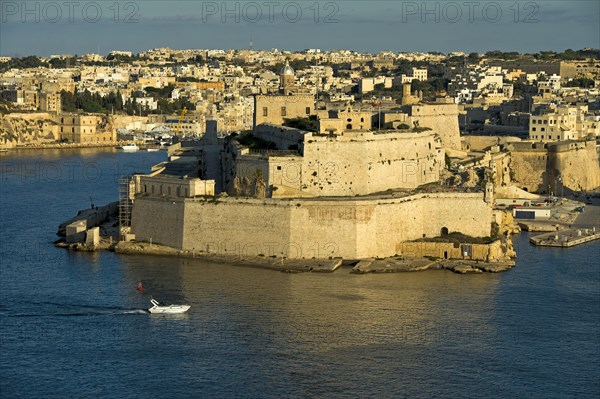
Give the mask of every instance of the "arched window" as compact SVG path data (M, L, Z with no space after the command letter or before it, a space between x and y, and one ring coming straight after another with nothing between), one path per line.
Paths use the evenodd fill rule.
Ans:
M351 130L352 129L352 125L351 124L347 124L346 128L347 130Z
M447 227L442 227L441 230L441 236L445 236L448 235L449 232Z

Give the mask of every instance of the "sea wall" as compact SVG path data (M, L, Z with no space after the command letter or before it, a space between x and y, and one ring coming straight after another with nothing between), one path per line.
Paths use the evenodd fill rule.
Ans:
M177 199L173 202L149 196L137 198L134 203L134 217L132 223L132 231L138 240L149 241L151 236L154 241L186 250L230 255L251 256L271 256L301 259L340 257L347 259L355 259L392 256L401 253L403 242L440 235L442 228L476 237L489 236L492 218L492 209L484 202L482 193L438 193L434 194L420 194L399 198L374 198L335 200L311 199L241 199L231 198Z
M138 196L135 201L132 212L132 233L136 234L137 241L146 241L178 248L182 248L183 242L184 203L181 198L169 197L162 197Z

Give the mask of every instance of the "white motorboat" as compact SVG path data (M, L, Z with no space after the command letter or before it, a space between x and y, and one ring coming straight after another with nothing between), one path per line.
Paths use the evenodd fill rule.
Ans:
M135 144L127 144L120 147L123 151L127 152L131 152L138 151L139 149L139 147Z
M150 313L155 314L178 314L187 312L191 306L189 305L168 305L162 304L155 300L156 299L151 299L151 302L153 305L149 310Z

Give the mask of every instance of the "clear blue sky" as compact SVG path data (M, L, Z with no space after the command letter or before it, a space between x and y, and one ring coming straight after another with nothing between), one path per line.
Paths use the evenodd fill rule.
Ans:
M252 36L254 49L278 49L299 50L308 48L341 49L375 52L382 50L403 51L464 51L513 50L523 52L546 50L580 49L586 47L600 48L600 1L468 1L313 1L225 1L225 8L222 1L122 1L116 0L74 1L66 6L65 0L49 1L16 1L0 0L0 54L12 56L62 54L80 54L100 51L104 54L111 50L128 50L136 52L157 47L186 48L248 48Z

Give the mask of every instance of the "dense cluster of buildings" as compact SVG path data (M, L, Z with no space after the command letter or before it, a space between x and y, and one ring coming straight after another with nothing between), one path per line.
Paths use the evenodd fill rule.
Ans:
M384 52L375 55L353 52L308 50L298 53L274 51L173 50L162 47L135 55L127 52L82 56L77 65L60 68L6 69L0 76L0 89L4 107L10 110L0 121L0 140L22 141L18 131L42 130L33 139L86 144L115 142L118 132L175 132L180 142L169 149L169 162L156 166L151 174L132 177L127 198L134 204L126 235L141 240L152 240L184 250L204 249L226 254L236 246L251 247L256 256L275 248L287 257L306 258L313 253L354 259L398 255L406 242L456 232L468 237L490 237L507 242L497 234L504 217L494 209L495 196L509 188L544 193L556 192L557 181L572 191L587 191L600 187L600 170L597 141L600 137L600 77L597 60L573 61L512 61L481 58L467 63L466 54L403 54ZM129 111L110 109L99 113L63 112L60 96L80 96L84 91L89 98L111 99L111 106L127 104ZM510 254L510 245L504 243L504 255ZM343 238L336 232L343 227ZM45 122L35 124L37 116Z

